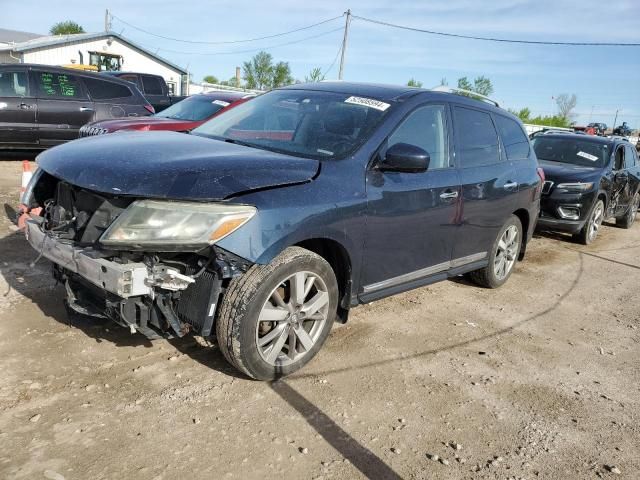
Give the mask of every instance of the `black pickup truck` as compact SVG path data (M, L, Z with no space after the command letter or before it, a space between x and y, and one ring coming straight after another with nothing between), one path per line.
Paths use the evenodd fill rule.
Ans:
M143 73L115 71L106 71L100 73L104 75L114 76L133 83L139 88L149 102L154 108L156 113L161 111L167 108L173 104L183 100L187 96L176 96L163 77L159 75Z

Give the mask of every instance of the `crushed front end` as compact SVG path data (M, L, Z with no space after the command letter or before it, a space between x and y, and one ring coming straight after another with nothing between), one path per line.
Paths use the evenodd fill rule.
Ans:
M55 278L66 286L68 307L81 314L110 318L133 332L140 332L150 338L173 335L182 336L190 332L205 336L211 335L218 304L230 279L244 273L251 263L215 246L213 234L226 234L250 218L242 209L232 206L223 212L221 206L180 202L156 202L119 195L110 195L76 187L39 170L29 187L24 200L32 210L41 212L27 220L26 237L36 252L52 261ZM209 226L192 229L193 222L204 222ZM192 224L182 225L178 219L186 216ZM224 215L233 221L216 221ZM209 234L212 222L218 229ZM184 235L193 235L185 242Z

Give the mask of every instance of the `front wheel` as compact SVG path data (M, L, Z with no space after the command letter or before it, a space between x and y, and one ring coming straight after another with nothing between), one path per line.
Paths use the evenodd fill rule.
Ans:
M500 231L489 253L489 263L485 268L471 272L471 276L472 280L483 287L492 288L496 288L504 284L512 273L515 264L519 255L522 242L522 225L520 220L517 216L512 215Z
M595 204L591 212L587 221L580 232L575 237L578 241L584 245L588 245L594 242L598 234L604 218L605 212L604 202L600 199L598 199Z
M223 354L230 363L250 377L261 380L271 380L285 376L299 369L312 359L322 346L330 331L336 314L339 293L335 275L331 267L323 258L308 250L297 247L289 247L267 265L254 265L242 276L232 280L224 296L216 326L217 341Z
M630 204L629 208L624 216L616 219L616 225L629 230L635 221L637 215L638 207L640 203L640 194L636 193L633 198Z

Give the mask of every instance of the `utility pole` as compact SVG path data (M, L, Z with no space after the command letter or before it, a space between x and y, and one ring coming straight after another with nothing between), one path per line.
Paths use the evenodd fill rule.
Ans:
M105 32L109 32L111 29L111 23L110 14L108 9L106 9L105 12L104 24Z
M344 33L343 41L341 51L341 57L338 77L339 81L343 79L344 67L345 56L346 52L348 37L349 27L351 19L351 12L349 8L346 12L346 17Z
M617 117L619 112L619 109L617 109L615 115L614 121L612 126L612 130L616 128Z

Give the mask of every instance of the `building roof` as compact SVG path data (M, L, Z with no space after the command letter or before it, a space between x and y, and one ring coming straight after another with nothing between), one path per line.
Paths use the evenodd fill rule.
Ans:
M148 55L173 68L184 74L188 73L185 69L155 54L117 33L110 31L111 32L88 33L45 36L37 36L18 43L4 46L0 46L0 51L24 52L37 49L53 47L73 43L89 41L110 37L115 38L129 45L133 48ZM16 32L24 34L26 32Z
M41 34L19 31L8 29L0 28L0 43L17 43L27 41L42 36Z

